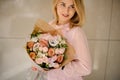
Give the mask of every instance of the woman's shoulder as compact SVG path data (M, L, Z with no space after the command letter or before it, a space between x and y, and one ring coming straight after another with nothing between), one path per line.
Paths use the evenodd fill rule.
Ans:
M82 27L78 26L73 27L70 31L73 33L74 33L74 35L78 34L82 35L86 35Z
M77 32L77 31L81 32L82 31L83 33L83 29L79 26L75 26L69 30L73 31Z

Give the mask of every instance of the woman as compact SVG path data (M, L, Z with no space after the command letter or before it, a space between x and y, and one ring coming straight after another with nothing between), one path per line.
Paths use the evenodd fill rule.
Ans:
M90 74L91 72L91 59L89 50L86 36L81 28L83 25L85 19L85 15L84 8L83 0L53 0L53 8L55 17L54 20L49 23L54 28L60 33L62 34L62 36L66 38L69 44L67 52L68 56L69 55L67 60L64 62L60 68L47 71L42 70L38 70L38 72L42 72L38 75L37 75L36 80L43 80L44 77L44 80L83 80L83 77ZM33 72L37 70L36 69L34 66L33 70L34 68ZM44 75L42 76L39 75ZM39 76L40 76L40 78L38 77Z

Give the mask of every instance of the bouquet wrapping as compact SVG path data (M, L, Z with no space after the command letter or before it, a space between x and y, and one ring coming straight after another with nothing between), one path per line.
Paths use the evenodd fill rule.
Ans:
M49 69L47 70L59 68L62 63L65 59L65 53L67 48L67 44L65 39L59 34L53 35L48 32L45 32L37 31L33 33L32 32L30 39L27 41L26 46L26 50L28 54L34 63L35 63L39 66L44 69Z

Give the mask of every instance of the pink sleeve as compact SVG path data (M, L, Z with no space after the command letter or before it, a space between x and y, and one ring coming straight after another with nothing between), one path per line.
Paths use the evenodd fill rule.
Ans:
M70 76L74 77L81 76L89 75L91 72L91 58L88 45L86 36L81 28L78 27L74 28L70 35L73 36L73 39L70 41L74 48L76 52L76 57L74 58L78 60L70 62L68 65L66 65L64 69L65 69L64 72L66 75L67 76L69 77Z

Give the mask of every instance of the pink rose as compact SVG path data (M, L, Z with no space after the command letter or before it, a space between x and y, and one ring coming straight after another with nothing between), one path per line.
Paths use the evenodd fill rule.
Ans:
M57 48L56 50L55 48L55 53L58 54L63 54L65 52L65 48Z
M51 60L53 62L57 60L57 56L56 55L52 57Z
M63 55L58 55L57 62L60 63L63 61Z
M44 50L43 49L40 45L39 50L40 51Z
M35 61L37 64L42 64L43 60L42 58L36 58Z
M40 46L45 47L47 47L49 45L47 40L43 39L41 39L39 40Z
M53 65L54 68L59 68L60 65L58 63L54 63L54 67Z
M29 57L30 55L31 59L33 59L34 60L36 56L35 52L30 52Z
M48 47L43 47L42 50L43 52L47 52L48 51Z
M33 48L34 42L33 41L29 41L28 43L27 41L27 47L29 48Z
M50 48L48 51L48 56L52 57L55 53L53 48Z
M42 59L44 63L48 63L49 61L50 60L46 57L43 57Z

